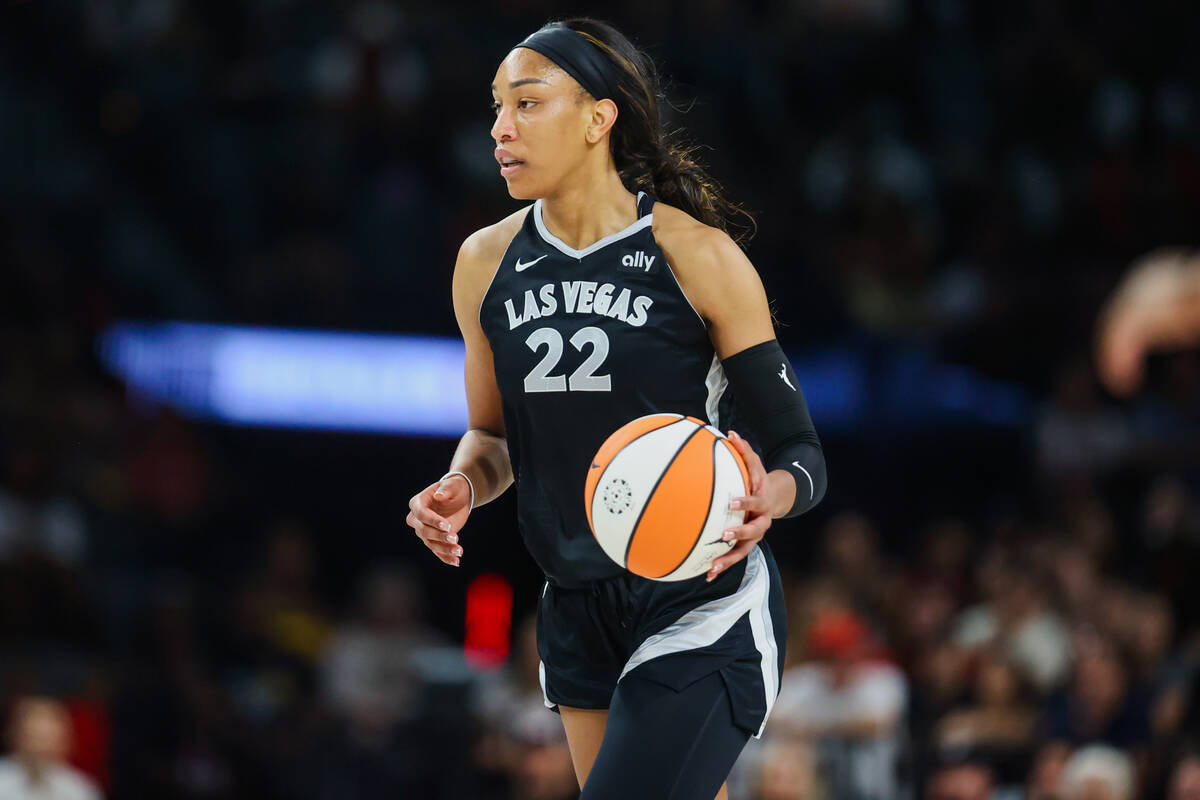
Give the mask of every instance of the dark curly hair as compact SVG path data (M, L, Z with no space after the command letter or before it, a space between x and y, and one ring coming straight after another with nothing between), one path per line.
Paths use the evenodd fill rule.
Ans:
M722 190L695 158L696 147L679 140L680 131L666 131L661 119L660 108L665 98L654 61L609 23L582 17L562 20L562 24L580 34L599 49L611 61L618 79L619 96L612 98L618 107L618 118L611 132L611 153L624 185L632 191L644 190L657 199L680 208L702 222L725 231L740 244L754 233L755 221L749 213L726 197Z

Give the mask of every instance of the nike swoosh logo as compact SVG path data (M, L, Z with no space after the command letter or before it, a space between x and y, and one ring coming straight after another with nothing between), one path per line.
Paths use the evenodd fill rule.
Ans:
M520 272L532 266L544 258L549 254L544 254L544 255L523 264L518 257L515 266L515 271Z
M814 497L815 491L815 486L811 474L797 461L793 461L792 465L804 472L810 485L810 500Z

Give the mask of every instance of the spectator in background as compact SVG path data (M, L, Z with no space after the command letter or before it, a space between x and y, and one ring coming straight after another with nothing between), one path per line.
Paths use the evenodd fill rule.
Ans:
M0 800L99 800L102 795L97 785L90 778L65 763L71 744L72 734L68 713L60 703L44 697L25 697L16 703L9 730L11 756L0 760Z
M926 786L925 800L990 800L994 786L994 778L991 768L981 762L967 761L960 763L945 764L936 769L928 779Z
M1173 771L1169 782L1167 800L1200 800L1200 755L1190 754L1180 760L1176 765Z
M1188 347L1200 344L1200 257L1181 249L1163 248L1150 253L1134 263L1108 300L1097 321L1097 361L1100 375L1108 389L1118 395L1129 395L1142 385L1145 357L1156 351Z
M1086 480L1114 468L1128 452L1132 443L1129 424L1115 409L1103 404L1090 364L1081 359L1064 364L1055 377L1053 393L1036 424L1037 460L1040 470L1049 477L1065 481Z
M1128 670L1111 642L1097 637L1086 637L1082 641L1073 672L1071 683L1065 691L1051 698L1046 710L1046 736L1078 745L1092 742L1099 742L1126 749L1144 747L1149 741L1148 711L1143 694L1131 688Z
M903 674L892 664L873 658L874 646L865 623L853 611L833 610L820 614L809 629L806 639L806 654L813 660L788 669L782 677L780 694L773 711L771 729L773 735L813 740L833 797L860 800L891 800L898 792L897 762L902 742L903 716L907 702L907 687Z
M824 532L824 568L850 596L853 605L872 615L883 614L886 605L885 594L892 573L879 548L879 536L875 525L862 512L848 511L835 516L828 524Z
M1028 569L1017 565L1007 553L995 549L981 564L979 582L985 593L985 601L964 610L955 622L953 636L956 643L963 647L979 651L996 647L1039 692L1046 692L1061 684L1069 668L1070 649L1067 629L1062 619L1051 607L1042 579Z
M938 727L938 746L942 751L961 752L985 752L994 758L1009 757L1019 758L1032 748L1037 730L1037 715L1027 700L1027 692L1017 671L1002 657L991 654L979 661L976 670L973 704L959 708L944 717Z
M1135 788L1134 766L1131 758L1121 750L1101 745L1089 745L1078 750L1073 754L1064 767L1060 792L1062 800L1133 800Z
M1063 772L1073 752L1071 746L1060 740L1044 745L1035 756L1026 785L1026 800L1061 800L1060 790Z
M440 643L442 638L425 623L421 589L414 577L405 571L392 567L380 567L367 575L359 589L360 609L354 620L336 630L323 654L322 670L327 701L334 712L348 723L352 738L368 740L387 737L395 725L415 719L418 711L419 675L413 659L424 649Z
M793 739L774 739L765 743L756 755L757 767L757 776L754 787L747 796L751 800L825 800L830 796L819 774L816 753L809 743Z
M473 755L477 767L493 778L502 777L514 793L509 796L523 800L558 800L577 796L578 787L563 728L557 716L545 706L539 675L540 661L537 648L535 615L524 619L517 632L509 664L501 672L481 678L473 697L473 712L478 729Z

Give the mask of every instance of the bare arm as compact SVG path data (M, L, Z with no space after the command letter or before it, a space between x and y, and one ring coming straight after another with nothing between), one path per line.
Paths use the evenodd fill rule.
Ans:
M479 308L500 256L480 232L467 239L460 251L453 282L454 310L466 348L465 383L468 405L468 430L461 440L452 460L450 470L466 474L474 486L476 506L486 503L501 495L513 481L506 441L500 394L495 375L491 349L479 323Z
M697 222L678 210L658 204L655 208L655 217L666 216L661 232L656 227L655 234L686 296L706 323L717 356L722 360L755 345L775 339L775 335L765 291L757 271L743 252L727 234ZM795 500L796 482L786 470L774 470L769 473L763 472L763 494L770 500L766 512L769 519L784 515ZM734 441L744 458L752 451L740 437Z
M1165 248L1153 252L1134 263L1106 303L1097 323L1097 359L1100 376L1109 389L1119 395L1129 395L1141 385L1145 358L1153 352L1191 347L1200 344L1200 253Z
M457 259L453 282L453 299L455 314L465 343L465 384L468 406L468 430L460 441L451 462L449 473L411 498L406 522L437 557L445 563L457 566L464 550L459 543L459 534L473 508L491 501L504 492L514 480L508 453L501 402L490 346L481 328L478 315L480 304L511 235L514 217L475 233L464 242Z

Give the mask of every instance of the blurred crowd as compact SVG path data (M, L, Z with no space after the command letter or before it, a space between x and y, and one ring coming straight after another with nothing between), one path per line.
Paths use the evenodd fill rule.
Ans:
M542 705L528 613L540 582L516 541L510 500L477 512L475 549L452 576L402 531L402 501L445 469L449 443L223 429L195 424L122 389L95 361L93 339L113 319L183 319L453 334L448 278L459 241L513 208L491 162L487 84L509 45L564 9L548 2L411 4L366 0L217 3L192 0L49 0L9 3L0 37L0 716L5 721L0 798L299 798L398 797L557 800L576 795L560 721ZM1192 2L892 0L652 3L617 0L598 11L648 47L673 79L671 123L686 125L719 179L760 218L748 251L762 273L790 350L828 341L904 342L1026 388L1039 405L1019 429L954 428L825 439L832 488L817 512L769 532L789 584L791 646L779 701L763 740L751 742L730 780L733 800L1196 800L1200 792L1200 412L1200 353L1153 358L1143 392L1119 403L1099 387L1089 356L1095 312L1124 265L1162 243L1194 245L1200 210L1200 6ZM500 671L462 654L465 582L483 570L505 574L516 589L511 657Z

